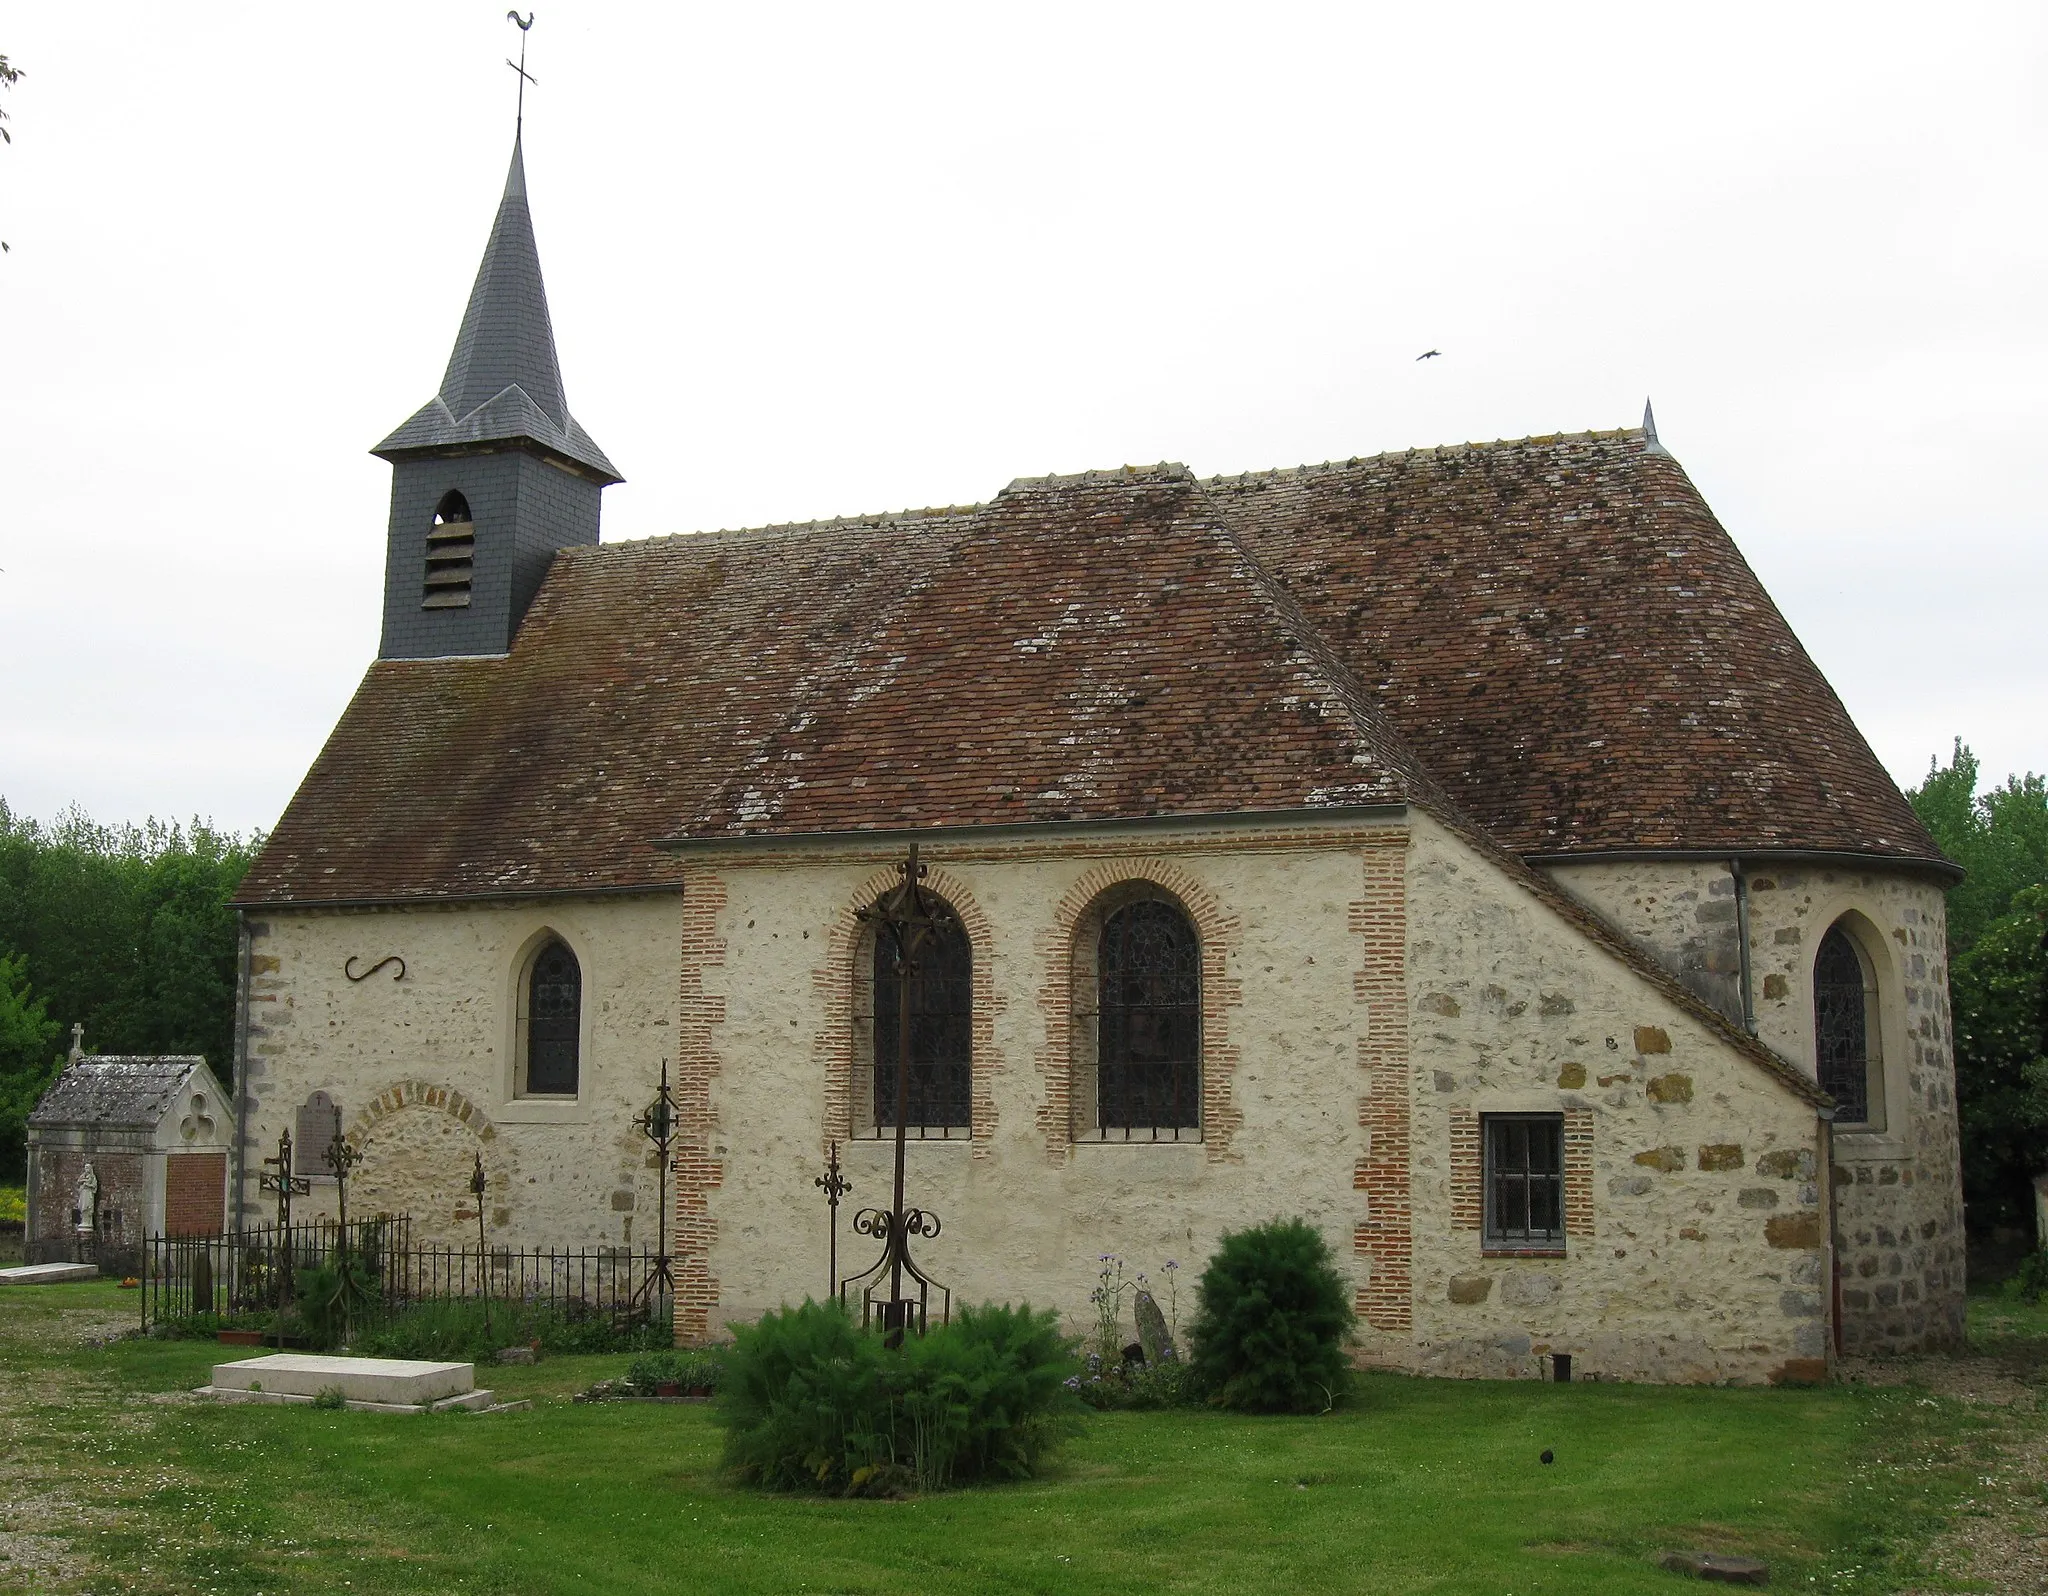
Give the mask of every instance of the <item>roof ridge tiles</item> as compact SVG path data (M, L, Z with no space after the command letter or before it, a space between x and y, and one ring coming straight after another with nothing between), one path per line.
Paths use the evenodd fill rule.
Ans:
M1217 474L1199 479L1204 485L1225 485L1338 472L1421 456L1432 458L1468 452L1554 446L1573 443L1621 441L1644 436L1641 426L1529 435L1524 437L1417 446L1344 459Z

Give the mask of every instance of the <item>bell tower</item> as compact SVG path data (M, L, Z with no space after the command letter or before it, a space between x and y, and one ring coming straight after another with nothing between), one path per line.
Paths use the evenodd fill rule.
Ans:
M371 452L394 466L380 659L409 659L506 654L557 549L598 543L601 490L624 479L567 409L527 199L521 138L516 135L505 190L438 394Z

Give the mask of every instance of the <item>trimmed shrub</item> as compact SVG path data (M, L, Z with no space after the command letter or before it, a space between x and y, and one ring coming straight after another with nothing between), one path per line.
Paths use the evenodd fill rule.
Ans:
M1243 1411L1313 1413L1329 1410L1347 1390L1350 1370L1343 1350L1354 1325L1348 1295L1322 1234L1303 1220L1276 1221L1224 1236L1200 1279L1198 1312L1190 1334L1193 1375L1212 1402Z
M1079 1403L1064 1382L1073 1367L1053 1313L998 1305L962 1311L957 1320L890 1352L878 1332L861 1329L839 1303L807 1301L740 1328L725 1359L716 1415L726 1430L726 1463L741 1480L773 1489L879 1494L1028 1476L1072 1423Z

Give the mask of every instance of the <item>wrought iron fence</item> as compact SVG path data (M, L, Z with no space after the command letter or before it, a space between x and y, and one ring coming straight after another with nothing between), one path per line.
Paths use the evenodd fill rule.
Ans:
M484 1298L550 1308L572 1319L645 1314L650 1323L663 1324L671 1310L666 1258L655 1250L616 1247L492 1249L411 1246L409 1220L403 1217L350 1223L349 1247L362 1261L386 1312L425 1302ZM296 1271L327 1263L340 1248L340 1226L325 1220L280 1232L273 1227L214 1237L148 1239L141 1293L144 1329L154 1322L265 1313L292 1296Z
M322 1219L285 1227L260 1227L229 1234L181 1237L159 1235L146 1238L141 1249L140 1290L143 1329L162 1321L211 1317L228 1318L270 1310L292 1295L296 1271L326 1264L340 1248L342 1232L338 1222ZM377 1279L388 1278L396 1261L409 1252L410 1220L405 1216L349 1223L349 1247Z

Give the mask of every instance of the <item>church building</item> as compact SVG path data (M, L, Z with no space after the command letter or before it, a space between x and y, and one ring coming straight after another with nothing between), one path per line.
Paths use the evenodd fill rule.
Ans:
M1531 1377L1750 1382L1823 1378L1834 1354L1955 1345L1965 1282L1942 893L1955 876L1654 426L1403 452L1218 479L1166 464L1016 480L976 505L601 544L601 495L621 475L565 405L518 145L441 391L375 450L393 469L381 650L249 875L231 1187L243 1221L261 1219L260 1160L303 1112L335 1116L361 1153L350 1210L409 1212L416 1237L476 1245L469 1176L480 1153L493 1246L672 1243L683 1341L829 1288L822 1168L836 1144L855 1206L887 1202L898 1099L897 966L864 919L915 843L949 919L914 980L907 1119L909 1198L944 1221L918 1259L961 1300L1053 1304L1080 1330L1102 1254L1189 1281L1225 1230L1300 1215L1324 1232L1355 1289L1361 1359L1421 1373ZM666 1196L634 1124L666 1067L682 1109ZM842 1274L874 1244L841 1231Z

